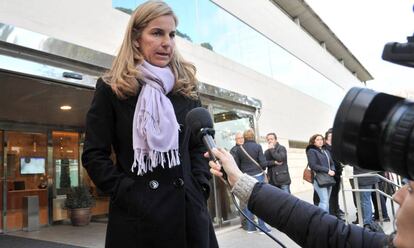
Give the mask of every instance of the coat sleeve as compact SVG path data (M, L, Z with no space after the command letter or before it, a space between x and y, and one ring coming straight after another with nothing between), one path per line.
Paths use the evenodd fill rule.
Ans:
M306 152L309 166L311 169L317 172L324 172L328 173L329 171L329 169L321 164L320 165L320 160L318 159L316 154L314 150L310 149Z
M124 176L117 168L110 158L112 145L115 131L114 128L114 115L110 97L111 89L100 78L96 85L95 94L86 118L86 129L84 145L84 150L82 156L82 163L88 174L96 186L105 193L111 194L115 192L119 182Z
M263 153L263 149L262 149L261 145L257 144L258 148L257 151L258 149L258 153L257 155L258 161L263 170L267 169L265 168L268 167L272 167L270 166L274 165L274 161L267 161L266 158Z
M283 232L299 245L302 247L313 247L317 248L332 247L383 247L386 242L387 238L385 234L370 232L356 225L348 225L344 222L326 213L321 209L297 198L296 197L268 184L257 183L254 187L248 203L248 207L253 213L272 226Z
M194 176L202 188L203 192L205 198L208 199L210 192L210 184L209 180L211 179L211 174L209 170L208 160L204 157L204 153L208 151L201 139L197 139L196 135L190 134L189 149L191 164L191 171ZM195 107L200 107L201 105L200 101L197 101Z
M287 153L286 149L282 146L281 145L278 149L272 148L273 149L269 149L269 151L274 160L276 160L278 162L282 162L286 161L287 157Z

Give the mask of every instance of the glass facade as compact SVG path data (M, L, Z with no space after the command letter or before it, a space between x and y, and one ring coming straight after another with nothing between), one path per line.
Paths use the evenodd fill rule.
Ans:
M343 88L342 88L282 48L235 17L208 0L189 0L185 1L177 0L165 0L173 9L179 18L178 35L228 58L289 86L315 98L334 107L339 106L341 100L345 93ZM125 12L129 13L145 0L113 0L113 7L117 8Z
M53 148L53 155L55 179L55 184L57 195L65 195L70 188L70 187L74 187L79 186L79 160L80 156L79 153L79 133L69 132L54 131L52 132Z
M5 150L6 158L4 172L6 175L6 187L7 191L5 200L6 204L3 205L3 211L6 211L5 222L5 228L9 231L22 229L24 226L25 211L24 206L25 197L30 196L37 196L39 203L39 225L45 225L49 223L48 214L48 204L47 181L49 176L47 173L47 136L45 133L31 132L27 132L5 131L5 141L6 145Z

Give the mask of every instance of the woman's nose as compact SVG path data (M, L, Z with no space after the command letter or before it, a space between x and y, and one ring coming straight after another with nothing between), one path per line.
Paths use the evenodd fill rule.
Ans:
M172 41L172 38L168 35L167 35L163 36L163 37L161 45L164 46L170 46Z
M407 185L404 186L400 189L396 191L396 192L393 196L393 200L397 203L401 205L405 198L408 192L407 187Z

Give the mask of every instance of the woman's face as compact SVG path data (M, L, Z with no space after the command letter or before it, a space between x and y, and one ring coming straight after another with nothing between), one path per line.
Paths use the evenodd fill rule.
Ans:
M166 16L161 16L151 21L143 30L141 35L138 39L138 47L144 58L147 62L155 66L163 67L167 66L170 62L172 58L174 52L175 46L175 39L176 25L174 19L171 15L164 15Z
M318 147L319 148L321 148L323 145L323 137L321 136L317 136L314 142L314 145Z
M414 181L409 181L409 183L395 193L393 197L394 201L398 203L400 207L396 215L396 221L397 233L393 241L395 246L399 248L413 247L414 241L414 190L413 192L414 185Z

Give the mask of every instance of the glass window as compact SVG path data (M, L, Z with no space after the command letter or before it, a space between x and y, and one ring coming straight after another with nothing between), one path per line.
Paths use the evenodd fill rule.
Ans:
M253 113L244 112L242 111L215 105L213 105L213 113L215 133L215 140L218 146L230 150L235 144L235 134L238 132L242 132L250 128L254 128L254 118ZM231 196L228 190L226 190L226 185L220 180L215 180L216 182L218 205L219 210L223 223L238 217L238 212L231 200Z
M39 201L39 221L40 225L44 225L48 223L48 208L47 185L47 138L46 134L40 133L7 131L5 134L6 139L6 158L7 170L3 172L6 174L7 202L6 224L5 229L9 231L17 230L23 228L24 204L24 196L37 196Z
M179 18L178 35L252 69L300 91L334 107L339 106L341 100L345 93L343 88L342 88L282 48L278 45L210 1L204 0L190 0L186 1L174 0L165 1L171 6ZM128 9L130 13L140 4L144 2L143 0L113 0L113 5L115 8Z
M53 148L53 158L55 170L55 181L56 191L58 195L64 195L70 187L79 186L79 134L71 132L61 132L55 131L52 132Z

